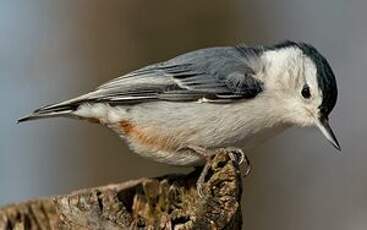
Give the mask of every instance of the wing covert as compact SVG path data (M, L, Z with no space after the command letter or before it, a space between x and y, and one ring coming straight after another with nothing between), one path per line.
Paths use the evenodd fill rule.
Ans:
M102 85L92 92L81 97L82 100L91 103L103 102L114 104L133 104L151 101L160 100L184 102L189 101L201 101L215 103L229 103L239 99L249 99L254 97L262 91L263 83L255 78L258 70L258 53L248 50L244 47L219 47L200 50L181 55L168 61L145 67L118 78L112 80Z

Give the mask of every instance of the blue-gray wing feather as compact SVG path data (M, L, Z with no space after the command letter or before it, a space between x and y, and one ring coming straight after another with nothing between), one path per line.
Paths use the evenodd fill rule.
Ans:
M250 48L242 47L220 47L204 49L192 52L179 56L168 61L145 67L113 80L102 85L95 91L84 96L84 100L91 102L95 102L102 101L116 104L133 103L140 103L151 100L190 101L198 100L202 98L210 99L211 102L231 102L237 99L246 99L253 98L262 91L263 83L254 77L258 72L261 67L258 59L259 55L258 51Z
M52 111L75 110L80 104L87 103L108 103L112 105L118 105L135 104L159 100L183 102L199 100L214 103L230 103L242 99L249 99L254 97L260 93L263 89L263 83L254 76L262 69L259 59L259 55L261 51L257 49L240 46L236 47L223 47L209 48L195 51L178 56L168 61L148 66L112 80L100 86L96 90L82 96L56 104L45 106L34 112L45 113Z

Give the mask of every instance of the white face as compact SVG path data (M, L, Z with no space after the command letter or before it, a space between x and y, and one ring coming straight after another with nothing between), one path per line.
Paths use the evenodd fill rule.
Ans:
M293 47L283 49L268 51L263 54L263 59L265 66L263 76L259 76L264 81L266 90L268 91L269 97L273 98L277 108L277 115L282 117L283 122L293 124L299 126L309 126L316 125L319 117L319 107L322 102L322 94L317 84L317 70L315 65L309 57L305 56L301 50Z
M317 75L317 68L313 61L297 47L288 47L277 50L266 51L261 57L263 64L263 71L257 77L264 82L265 89L263 94L266 94L266 104L271 110L273 119L283 123L304 127L307 126L316 126L334 147L340 150L340 146L328 122L327 118L321 117L319 108L322 103L322 92L318 86Z

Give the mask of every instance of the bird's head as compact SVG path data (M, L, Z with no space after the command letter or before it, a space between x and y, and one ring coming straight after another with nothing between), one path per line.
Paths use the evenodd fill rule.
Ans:
M299 126L316 126L333 146L340 150L340 146L329 124L329 116L336 103L338 91L334 74L327 60L312 46L308 44L287 41L286 42L265 48L263 55L265 70L264 78L265 86L275 93L276 100L280 109L283 122L290 123Z

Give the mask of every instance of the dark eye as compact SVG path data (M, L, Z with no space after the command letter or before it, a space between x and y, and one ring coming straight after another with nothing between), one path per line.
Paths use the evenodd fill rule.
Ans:
M302 90L301 93L303 97L307 99L311 97L310 89L308 85L305 85Z

